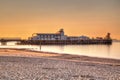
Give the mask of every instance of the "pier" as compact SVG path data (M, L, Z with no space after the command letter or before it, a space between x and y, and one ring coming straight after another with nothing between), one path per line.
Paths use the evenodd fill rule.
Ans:
M82 44L80 45L85 44L112 44L112 40L20 40L22 41L18 44L27 45L27 44L34 45L79 45Z
M1 45L6 45L8 41L9 42L16 41L18 42L18 45L78 45L91 44L112 44L112 40L29 40L15 39L0 39Z
M7 45L7 42L17 41L20 42L22 41L21 38L0 38L1 45Z
M25 40L21 41L20 45L21 44L29 44L33 45L31 44L36 45L41 45L39 44L44 45L72 45L87 44L112 44L112 40L110 36L112 34L108 33L107 34L105 37L97 37L93 39L92 39L87 36L82 35L78 36L71 36L65 35L64 29L61 29L55 33L33 33L31 38L30 36L28 39L29 40Z
M23 45L73 45L88 44L112 44L112 40L110 36L110 33L106 33L108 34L104 37L88 38L90 37L82 35L80 36L69 36L65 35L64 29L60 29L58 32L54 33L34 33L31 38L30 36L27 40L23 39L23 40L20 38L0 38L1 45L6 45L7 43L8 42L15 41L19 42L16 44Z

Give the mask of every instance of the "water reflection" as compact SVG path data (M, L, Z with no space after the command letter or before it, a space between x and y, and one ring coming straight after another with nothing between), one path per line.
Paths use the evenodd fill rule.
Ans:
M63 54L65 53L66 54L70 54L83 55L87 56L98 57L111 58L120 59L120 43L118 42L113 42L113 44L111 45L42 45L41 47L41 51L55 52ZM7 45L1 46L0 47L1 48L13 48L24 49L28 49L38 51L40 51L40 46L34 45L16 45L15 46L16 42L11 42L7 43Z
M108 52L107 56L110 56L110 51L111 45L107 45L106 48L107 46L107 54Z
M65 46L63 45L51 45L53 46L49 45L42 45L41 50L42 51L57 52L58 53L64 53Z
M40 50L44 51L55 52L65 54L63 53L70 54L83 55L95 57L111 58L113 58L120 59L120 43L115 43L117 42L113 43L112 45L70 45L58 46L56 45L52 46L48 45L50 46L44 46L46 45L42 46L42 49Z

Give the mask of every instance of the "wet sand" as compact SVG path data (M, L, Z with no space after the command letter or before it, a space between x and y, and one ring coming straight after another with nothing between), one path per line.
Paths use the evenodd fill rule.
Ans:
M120 80L120 60L111 59L99 58L83 56L71 55L65 54L61 54L45 52L38 52L26 50L8 49L0 49L0 80Z

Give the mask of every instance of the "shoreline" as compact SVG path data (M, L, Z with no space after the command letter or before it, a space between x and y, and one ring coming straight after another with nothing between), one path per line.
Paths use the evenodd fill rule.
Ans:
M87 62L96 63L105 64L109 64L120 65L120 59L105 58L95 57L86 56L82 55L77 55L69 54L65 54L61 53L63 54L52 52L39 51L35 51L26 49L19 49L11 48L13 49L9 48L0 48L0 56L2 56L1 54L1 50L3 50L3 52L6 52L7 51L8 54L4 53L3 55L4 56L9 56L13 57L11 56L16 57L26 57L41 58L55 59L66 60L70 61L83 62ZM12 51L10 50L16 51L16 52L13 53L15 53L15 54L11 54L10 53L11 52L12 53ZM20 52L19 54L16 54L16 53ZM22 52L22 55L21 53Z
M81 56L66 54L62 54L46 52L37 52L29 50L21 49L0 49L0 79L3 80L119 80L120 78L120 60L111 59L101 58L91 57L85 56Z

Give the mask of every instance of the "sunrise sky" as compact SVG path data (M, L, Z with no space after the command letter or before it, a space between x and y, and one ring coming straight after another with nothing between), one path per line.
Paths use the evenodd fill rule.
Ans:
M112 38L120 39L120 0L0 0L0 37L19 37L26 38L32 35L32 33L46 33L50 32L50 33L58 31L61 27L62 28L65 30L65 34L73 36L73 35L78 36L82 35L86 35L90 37L94 37L99 36L104 37L108 31L109 33L110 31Z

